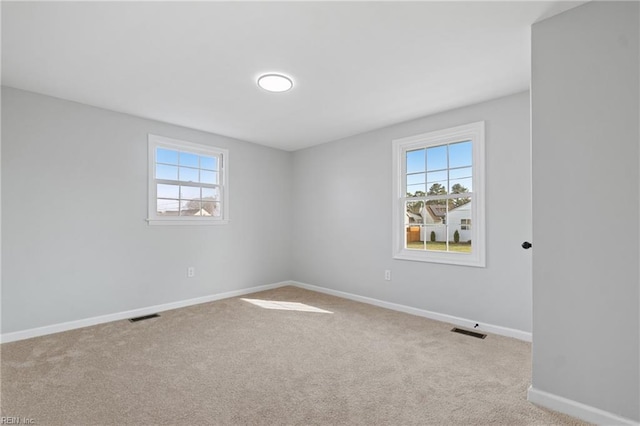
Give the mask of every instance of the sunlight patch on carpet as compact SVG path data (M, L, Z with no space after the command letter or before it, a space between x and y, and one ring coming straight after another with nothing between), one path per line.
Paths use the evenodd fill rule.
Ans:
M301 311L306 312L327 313L332 314L333 312L321 309L316 307L301 303L296 302L276 301L267 300L253 299L242 298L241 300L248 302L255 305L266 309L285 310Z

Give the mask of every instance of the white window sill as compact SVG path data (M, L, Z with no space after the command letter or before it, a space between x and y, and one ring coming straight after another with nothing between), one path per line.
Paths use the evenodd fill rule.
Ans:
M153 226L169 226L174 225L185 226L206 226L225 225L229 223L229 220L190 220L186 219L180 220L170 220L150 219L146 219L148 225Z
M446 252L446 253L431 251L403 250L394 254L393 258L399 260L403 260L433 263L448 264L462 266L467 266L484 268L486 265L484 259L479 259L475 256L469 254L452 252Z

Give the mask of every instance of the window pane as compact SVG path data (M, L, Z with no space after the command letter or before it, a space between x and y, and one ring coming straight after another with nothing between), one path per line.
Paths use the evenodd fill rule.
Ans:
M426 250L435 251L447 251L446 232L447 228L445 224L441 223L437 223L424 226L424 236L426 240Z
M427 182L428 184L436 182L443 182L447 180L447 171L445 170L443 171L433 172L427 173Z
M165 165L158 164L156 167L156 179L173 180L178 180L178 167L174 166Z
M185 152L180 152L179 160L181 166L186 166L198 168L199 166L198 159L198 155Z
M194 214L197 216L204 217L209 217L214 216L212 213L213 208L210 203L211 202L202 202L201 204L201 208L198 213ZM218 216L220 215L215 215Z
M407 201L405 205L407 210L405 211L406 215L405 224L423 224L423 210L424 202L420 201L414 202Z
M472 166L472 141L466 141L464 142L456 143L449 145L449 167L454 168L452 167Z
M180 181L189 182L199 182L198 169L189 168L185 167L180 167L179 170L179 179Z
M429 216L426 216L430 223L441 224L445 223L447 208L447 200L431 200L426 202L425 209Z
M410 249L425 250L425 243L422 238L422 231L421 231L423 227L419 225L408 225L406 228L406 243L405 247Z
M177 216L179 212L179 201L177 200L157 199L157 214L160 216Z
M471 231L469 230L462 229L463 227L461 223L458 223L450 225L449 230L449 251L451 252L466 253L470 254L472 250Z
M472 178L466 178L464 179L454 179L450 180L450 193L464 193L472 191Z
M180 188L180 198L184 200L199 200L200 198L200 187L182 186Z
M182 200L180 208L180 216L201 216L200 212L201 208L201 203L199 199L197 200Z
M425 149L419 149L421 150L408 151L406 154L406 172L409 173L421 172L425 171Z
M202 169L213 170L217 170L217 158L212 157L200 156L200 168Z
M449 177L451 179L456 179L472 177L472 168L470 167L464 167L466 168L462 168L454 169L450 170Z
M208 201L203 201L202 204L203 211L211 216L216 217L220 217L221 213L221 207L220 202Z
M176 185L157 184L157 198L166 198L179 199L179 187Z
M456 223L452 223L449 227L449 234L448 251L452 252L465 253L471 253L472 249L471 230L464 230L459 219Z
M201 170L200 173L201 183L212 184L218 184L217 177L217 172L209 171L205 170Z
M472 197L462 197L460 198L454 198L449 200L449 208L451 213L455 209L461 209L455 214L458 215L454 218L456 221L463 218L471 220L471 204ZM470 212L463 215L458 214L460 210L464 210Z
M426 175L425 173L420 173L416 174L413 174L407 175L407 185L422 184L424 184Z
M447 194L447 182L445 181L440 181L442 182L429 183L428 186L428 190L427 195L443 195Z
M178 161L178 151L170 150L162 148L156 148L156 162L158 163L173 164L177 165Z
M427 171L432 171L439 170L447 168L447 145L443 145L427 149Z
M202 188L202 197L203 201L209 200L214 201L219 201L220 199L220 192L218 188Z
M408 197L419 196L423 196L426 194L425 191L425 185L423 184L418 184L416 185L408 185L407 188L407 195Z
M471 243L471 228L472 206L471 197L465 197L461 198L456 198L449 200L449 212L448 217L449 229L448 233L449 245L449 251L467 253L471 253L472 246Z
M446 200L444 201L429 201L426 203L422 201L405 201L405 217L406 231L405 248L415 250L446 250L446 226L443 219L446 214Z

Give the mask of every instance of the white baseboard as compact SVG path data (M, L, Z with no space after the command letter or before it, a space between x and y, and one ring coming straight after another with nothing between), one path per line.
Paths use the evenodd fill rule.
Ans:
M331 289L295 281L286 281L277 283L259 286L191 299L100 316L8 333L0 335L0 343L6 343L90 326L179 308L252 293L284 286L291 285L310 290L406 313L456 325L474 330L475 321L412 307ZM481 323L476 330L515 338L521 340L531 342L531 333L489 324Z
M299 282L295 281L291 281L291 285L306 289L331 295L364 303L431 319L452 324L471 329L473 329L476 323L480 324L476 330L514 338L528 342L532 342L532 333L524 331L493 325L458 317L394 303L358 295Z
M243 295L265 290L281 287L289 284L289 282L281 282L237 290L164 304L152 306L121 312L67 322L25 330L7 333L0 335L0 343L6 343L81 328L94 325L131 318L180 308L209 302Z
M472 329L476 322L471 320L394 303L295 281L286 281L277 283L258 286L164 304L79 320L62 323L4 334L0 335L0 342L5 343L82 328L94 325L146 315L243 295L290 285L305 289L419 316ZM593 423L603 425L629 425L640 426L638 422L562 397L531 387L528 391L528 400L533 403ZM525 341L531 342L531 333L499 326L482 323L478 330L514 338Z
M600 425L633 425L638 426L640 423L616 415L597 408L574 401L563 397L540 390L530 386L528 390L528 394L527 398L530 402L555 411L561 412L588 422Z

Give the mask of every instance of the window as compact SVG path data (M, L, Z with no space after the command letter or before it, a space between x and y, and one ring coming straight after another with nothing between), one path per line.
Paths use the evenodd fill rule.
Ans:
M149 153L149 190L148 223L155 225L179 224L194 225L224 224L228 222L228 150L180 141L150 134L148 139Z
M400 139L393 141L393 256L398 259L485 267L484 220L484 121L471 124Z

